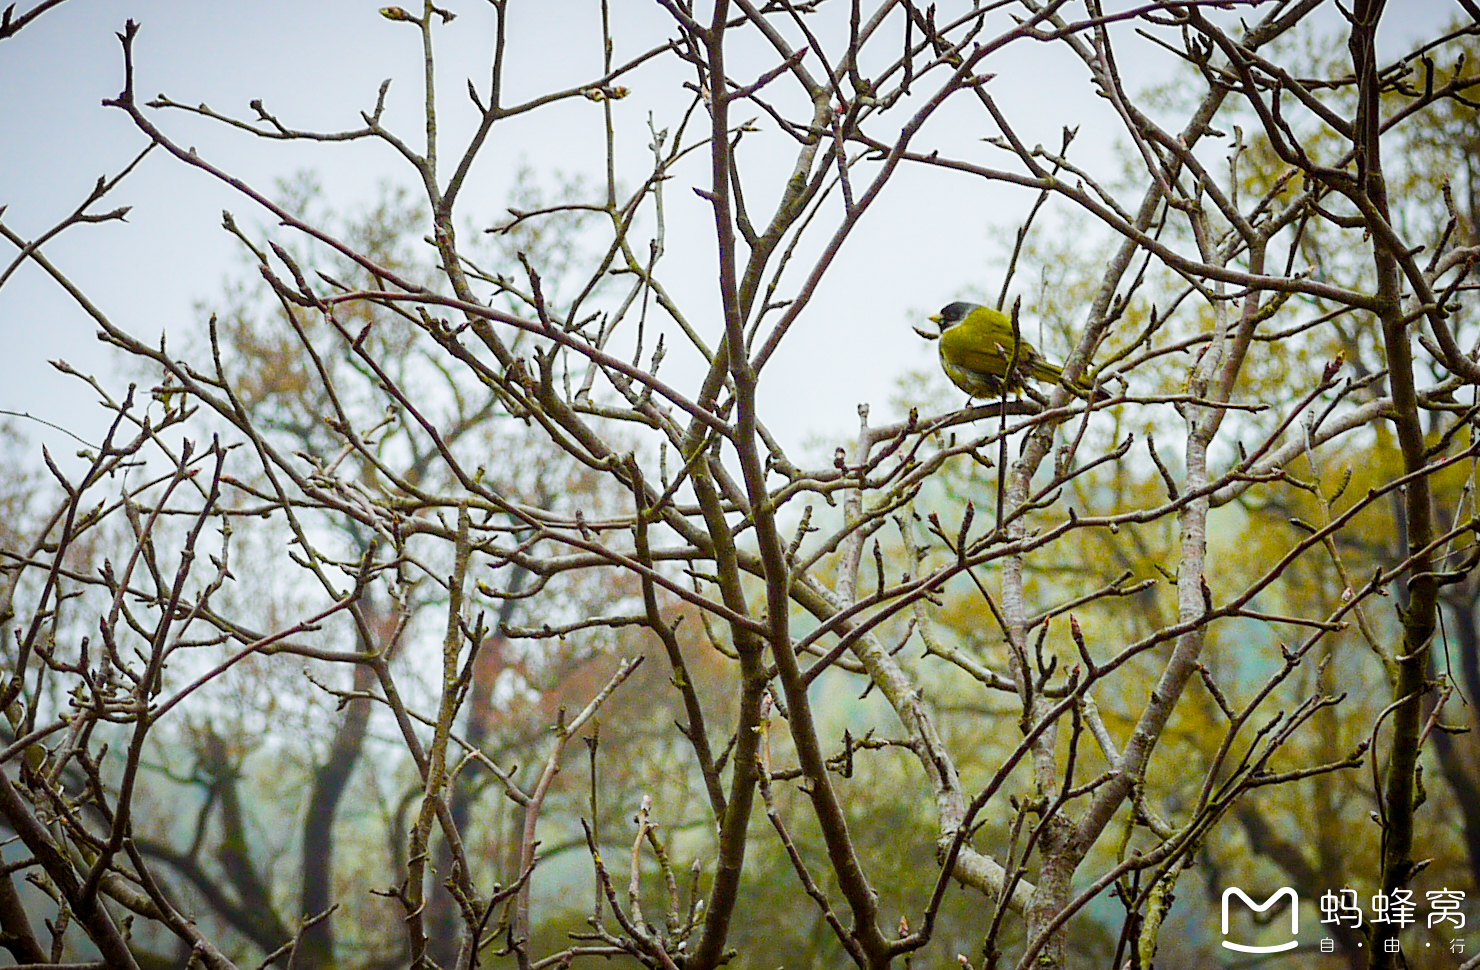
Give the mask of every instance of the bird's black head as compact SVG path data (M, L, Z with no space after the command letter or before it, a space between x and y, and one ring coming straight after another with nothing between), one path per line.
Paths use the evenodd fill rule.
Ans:
M941 309L938 315L934 318L940 325L942 330L961 322L973 310L977 308L976 304L962 301L958 301L949 304Z
M976 309L977 305L962 301L958 301L947 305L936 314L929 316L928 320L936 326L937 330L933 332L918 327L914 327L916 333L925 338L932 340L936 339L948 329L965 319L972 310Z

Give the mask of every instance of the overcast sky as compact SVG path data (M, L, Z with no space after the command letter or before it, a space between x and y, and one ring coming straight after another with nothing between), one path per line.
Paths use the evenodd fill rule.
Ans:
M116 33L130 17L143 25L137 44L138 91L249 118L248 102L259 97L291 126L329 130L357 127L383 78L394 77L386 122L413 141L419 137L420 49L416 29L387 21L366 0L70 0L0 46L0 194L4 223L29 239L70 212L100 175L117 173L145 144L123 113L99 104L122 87L122 63ZM912 335L909 324L974 287L995 292L996 240L1031 200L966 179L923 178L905 170L866 218L766 376L766 417L788 443L849 435L860 403L871 403L880 421L899 375L933 364L933 347ZM119 324L152 341L162 330L181 337L201 322L196 303L218 300L227 277L242 272L237 248L219 226L223 207L253 232L268 224L263 211L208 177L156 152L102 207L133 206L128 222L73 228L44 250ZM114 358L93 338L95 327L49 278L27 265L0 290L0 324L7 352L0 356L0 410L24 411L96 440L104 419L87 389L45 366L58 357L122 386ZM158 112L158 120L172 136L261 189L306 168L317 172L333 204L347 210L374 200L378 182L413 185L409 167L381 142L311 146L264 142L178 112ZM1056 143L1061 124L1081 124L1081 157L1103 166L1118 140L1114 119L1088 89L1083 69L1048 46L1022 44L988 60L994 92L1011 110L1029 142ZM495 220L518 165L599 176L601 111L580 99L498 130L471 184L463 211L470 225ZM588 79L600 61L598 0L512 0L508 101ZM483 2L447 0L460 18L438 33L450 144L466 119L464 77L485 86L492 18ZM674 179L667 280L697 302L713 296L712 255L681 232L708 219L707 204L686 190L705 181L704 165L696 163ZM683 103L682 72L656 66L631 78L632 98L616 104L629 185L641 178L648 110L665 126ZM611 0L618 62L672 35L666 13L648 0ZM1403 0L1391 4L1382 39L1390 50L1461 13L1453 0ZM982 117L946 114L920 135L917 146L984 152ZM1121 62L1134 85L1169 76L1170 61L1144 45ZM785 156L755 158L758 200L770 201L764 179L785 176ZM30 439L67 454L76 444L36 423L21 422Z

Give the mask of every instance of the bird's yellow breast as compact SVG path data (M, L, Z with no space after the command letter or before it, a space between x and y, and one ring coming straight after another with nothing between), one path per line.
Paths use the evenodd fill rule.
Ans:
M1008 381L1009 389L1021 386L1023 373L1028 372L1038 360L1038 354L1031 344L1020 340L1016 356L1013 352L1013 338L1010 321L1002 314L979 307L963 321L945 330L939 340L938 349L943 369L955 385L975 397L988 396L1002 392L1002 379L1012 365L1013 372Z

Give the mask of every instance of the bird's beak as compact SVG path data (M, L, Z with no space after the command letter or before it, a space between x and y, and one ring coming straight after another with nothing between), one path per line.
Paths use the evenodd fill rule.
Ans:
M932 332L918 327L913 327L916 333L925 339L932 340L938 339L940 335L939 331ZM937 314L928 317L927 319L938 326L941 322L941 316Z

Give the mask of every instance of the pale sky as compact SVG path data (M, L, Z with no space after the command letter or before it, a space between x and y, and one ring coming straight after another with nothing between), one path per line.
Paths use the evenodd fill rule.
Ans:
M420 139L420 45L416 29L384 20L366 0L70 0L0 46L0 199L5 224L29 239L69 213L100 175L116 173L145 143L122 112L99 105L122 87L119 31L128 17L143 25L136 48L140 99L160 93L245 118L255 97L291 126L324 130L356 128L383 78L394 77L385 122L415 144ZM881 422L900 374L934 365L934 348L914 336L908 325L972 289L995 293L995 241L1032 199L968 179L902 170L843 252L765 378L767 419L791 448L815 434L832 441L852 434L858 403L870 403ZM241 271L235 243L219 227L223 207L259 239L269 220L249 200L158 152L99 208L133 206L128 222L74 227L44 249L117 323L152 341L164 330L175 339L200 326L197 301L218 301L226 278ZM88 389L45 365L56 357L99 374L120 395L125 383L85 315L40 271L27 264L0 291L0 328L8 352L0 357L0 410L25 411L95 440L105 420ZM155 118L174 138L259 188L302 169L316 170L334 205L346 210L373 200L379 181L413 185L410 169L383 143L301 145L262 141L174 110ZM1028 142L1057 143L1060 126L1080 124L1079 157L1108 172L1119 131L1104 102L1090 95L1082 67L1046 45L1020 44L988 60L994 92L1010 109ZM601 177L600 108L580 99L497 129L463 204L464 219L485 225L497 217L518 164ZM599 64L598 0L512 0L508 101L589 79ZM712 257L702 244L708 205L687 190L708 177L702 158L670 182L668 279L681 298L712 299ZM447 138L443 157L454 157L467 76L485 88L492 18L483 2L447 0L460 18L439 33ZM675 122L687 75L668 67L641 71L627 82L634 94L616 105L629 186L643 175L648 110L662 127ZM662 41L673 32L666 13L648 0L611 0L617 61ZM941 146L1003 165L978 139L992 133L979 115L941 114L914 143L925 151ZM1384 39L1390 47L1461 14L1454 0L1404 0L1390 4ZM1133 85L1164 77L1171 60L1143 46L1121 57ZM767 183L784 177L789 157L753 157L755 205L775 198ZM77 444L37 423L19 423L32 441L69 455Z

